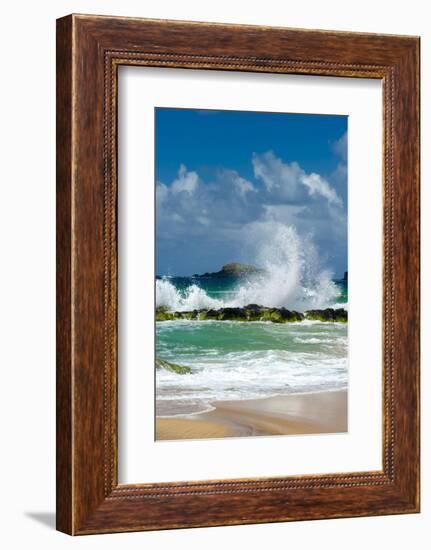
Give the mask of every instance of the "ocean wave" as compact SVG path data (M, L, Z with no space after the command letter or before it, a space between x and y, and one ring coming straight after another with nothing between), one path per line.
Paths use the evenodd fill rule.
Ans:
M316 338L310 337L306 338L302 337L295 337L293 341L297 343L316 344L332 344L334 343L334 339L324 338Z
M333 275L330 271L321 268L320 261L311 237L301 237L294 227L276 224L271 227L271 233L266 226L267 235L258 248L256 256L256 263L263 268L265 274L247 278L243 280L225 296L212 297L195 283L180 291L167 277L156 281L156 307L163 307L170 311L190 311L196 309L218 309L222 307L244 307L249 304L256 304L269 307L284 307L294 310L301 311L331 307L335 304L341 307L346 305L337 302L342 294L333 279Z
M346 388L348 383L347 358L348 339L346 323L326 324L311 322L283 325L260 323L245 323L222 321L192 321L174 322L166 321L157 326L157 355L171 362L190 367L190 374L180 374L164 369L156 370L156 398L158 415L187 414L204 410L212 401L259 398L273 395L332 390Z
M347 310L349 309L348 302L336 302L331 304L327 307L329 307L333 309L343 309Z
M218 309L226 305L222 300L212 298L201 288L193 284L183 291L179 291L168 279L164 278L156 281L156 307L162 307L172 311L191 311L197 309Z
M170 371L158 370L157 375L157 401L196 400L209 402L213 400L248 399L272 395L339 389L347 387L347 357L332 357L325 353L294 353L279 350L275 351L238 352L225 354L221 357L208 357L188 361L194 375L179 375Z

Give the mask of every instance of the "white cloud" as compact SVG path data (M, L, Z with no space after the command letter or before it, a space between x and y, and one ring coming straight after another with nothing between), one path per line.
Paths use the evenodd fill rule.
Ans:
M338 196L335 190L319 175L315 173L312 173L308 175L301 175L300 180L309 190L310 196L316 195L320 195L325 198L328 202L337 206L342 206L342 200Z
M252 159L255 177L261 180L264 184L268 193L279 201L298 202L307 202L306 197L306 193L310 197L315 198L318 196L322 197L330 203L342 207L342 201L335 190L329 183L318 174L314 173L308 174L295 162L289 163L285 163L270 151L260 155L254 154Z
M263 182L268 192L274 193L287 200L296 200L299 190L298 186L299 182L299 178L303 172L298 163L294 162L287 164L282 162L281 159L277 158L271 150L261 155L254 153L252 159L255 177Z
M161 206L167 198L169 194L169 190L167 186L161 182L157 182L156 189L156 200L157 204Z
M188 172L186 167L181 163L178 173L177 177L172 184L171 189L174 194L182 192L186 192L189 194L193 194L197 187L199 182L199 178L197 173L193 171Z
M245 197L247 193L252 192L258 192L257 191L251 182L237 175L236 174L233 180L233 181L239 194L244 198Z
M227 261L243 261L253 263L253 259L244 244L253 233L252 229L256 224L274 222L293 225L301 235L313 233L318 246L323 249L331 260L338 255L340 266L345 262L346 233L346 214L343 202L333 185L318 173L306 173L297 162L285 163L272 152L254 154L251 158L256 184L230 169L221 169L213 179L204 181L196 171L188 171L184 165L180 166L177 176L171 184L157 182L157 252L160 272L169 273L168 259L176 275L215 269ZM337 180L338 189L343 189L345 179Z
M333 143L333 148L334 152L340 156L345 163L347 160L348 147L347 134L347 130L338 140Z

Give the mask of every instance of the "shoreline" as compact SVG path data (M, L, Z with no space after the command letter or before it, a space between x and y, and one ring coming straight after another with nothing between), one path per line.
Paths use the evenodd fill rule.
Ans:
M347 389L327 391L280 395L247 400L225 401L216 401L210 404L215 408L206 412L184 415L156 417L156 440L161 441L185 439L202 439L251 436L288 435L335 433L347 433Z

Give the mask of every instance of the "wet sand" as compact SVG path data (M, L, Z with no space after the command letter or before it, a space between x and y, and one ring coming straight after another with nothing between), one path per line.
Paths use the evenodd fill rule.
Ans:
M170 417L156 417L156 440L197 439L271 435L342 433L347 431L347 390L340 390L317 393L295 394L250 400L230 401L221 401L212 403L214 410L201 414Z

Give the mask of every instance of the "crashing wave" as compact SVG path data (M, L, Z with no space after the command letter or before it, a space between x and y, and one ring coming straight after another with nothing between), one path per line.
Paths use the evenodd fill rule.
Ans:
M191 311L197 309L217 309L225 305L223 301L212 298L201 288L194 284L183 291L179 291L169 280L166 279L156 280L156 307L165 309L169 311Z
M261 238L257 240L258 250L255 262L264 269L264 274L242 280L225 301L211 297L201 288L194 284L182 291L178 290L168 279L156 280L156 307L172 311L189 311L197 309L218 309L224 307L244 307L249 304L258 304L263 306L280 308L285 307L292 310L303 311L310 309L321 309L337 302L340 292L333 280L331 272L321 268L317 251L310 237L301 237L293 226L287 226L276 222L263 224L260 233Z

